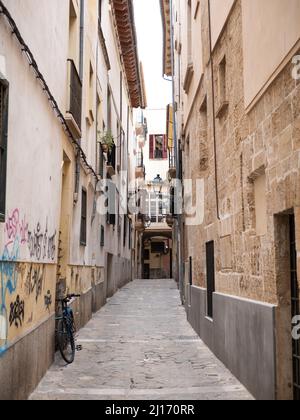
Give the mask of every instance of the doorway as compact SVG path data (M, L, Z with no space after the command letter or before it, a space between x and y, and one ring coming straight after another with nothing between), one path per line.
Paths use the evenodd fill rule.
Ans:
M300 400L300 344L299 340L294 340L292 334L292 319L299 314L299 287L297 275L297 254L296 223L295 214L293 209L284 213L275 215L275 250L276 272L276 282L278 305L276 313L276 381L276 399L281 400Z
M62 182L61 201L60 226L59 235L58 260L57 267L57 288L56 293L58 297L65 295L67 288L67 269L69 261L69 247L70 225L71 221L72 199L72 182L71 161L64 150L63 155Z
M291 299L292 319L300 314L299 307L299 288L297 276L297 252L296 239L295 218L294 214L289 216L290 240L290 267L291 289ZM293 340L293 381L293 390L294 400L300 401L300 340Z

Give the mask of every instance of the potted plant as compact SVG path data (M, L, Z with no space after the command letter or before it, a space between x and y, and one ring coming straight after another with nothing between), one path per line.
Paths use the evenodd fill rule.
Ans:
M114 145L114 138L111 132L109 131L103 133L99 132L98 133L99 137L99 141L101 145L102 149L104 153L109 153L112 149Z

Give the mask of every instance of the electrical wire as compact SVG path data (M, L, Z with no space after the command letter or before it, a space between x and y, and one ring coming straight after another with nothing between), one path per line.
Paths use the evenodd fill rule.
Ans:
M52 108L71 142L77 150L78 153L84 165L96 179L98 182L99 178L92 166L88 163L87 158L83 150L73 135L67 124L66 120L48 86L42 74L39 69L38 65L30 49L24 40L15 22L10 13L1 0L0 1L0 14L5 16L11 28L13 34L17 39L21 47L21 51L23 52L27 59L31 68L32 68L37 80L40 82L42 89L45 93Z

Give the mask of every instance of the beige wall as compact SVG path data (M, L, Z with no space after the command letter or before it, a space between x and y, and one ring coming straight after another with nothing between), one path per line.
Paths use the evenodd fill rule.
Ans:
M242 4L243 24L244 69L245 103L248 106L280 65L288 53L294 46L300 37L300 0L243 0Z
M229 14L235 0L210 0L211 8L211 19L212 39L212 46L215 46Z
M182 115L185 123L187 120L191 109L203 72L202 44L201 25L201 8L197 0L192 0L192 43L191 50L192 52L191 63L189 63L187 40L188 42L187 27L187 1L182 1L178 0L174 5L174 13L178 15L178 20L175 26L175 38L178 45L181 44L182 48L180 56L181 79L180 82L181 89L183 89L184 82L189 64L193 65L193 75L189 89L187 94L182 90L182 94L181 101L183 101ZM178 65L178 60L176 60L176 68ZM175 83L178 85L178 78Z

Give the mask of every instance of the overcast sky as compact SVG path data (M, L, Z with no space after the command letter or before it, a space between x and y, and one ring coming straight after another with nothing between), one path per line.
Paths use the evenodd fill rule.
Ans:
M163 56L163 43L162 24L159 0L134 0L135 18L139 53L139 57L143 64L145 77L148 108L165 108L171 101L171 90L172 86L170 82L164 80L162 76L163 70L162 58Z

